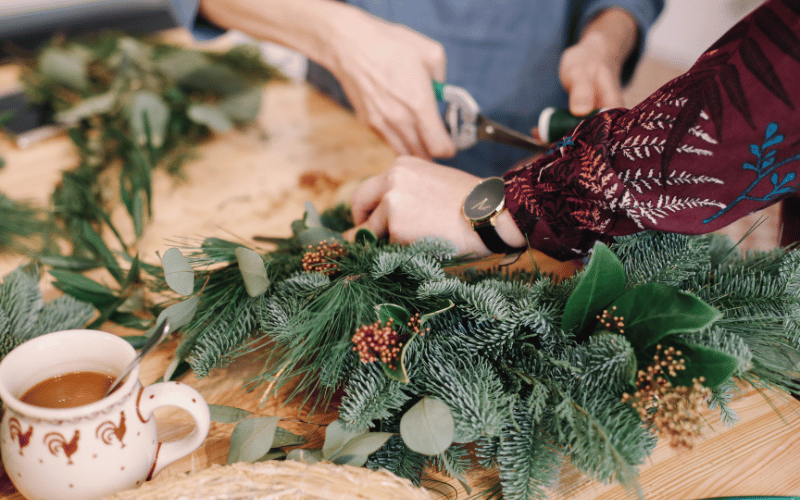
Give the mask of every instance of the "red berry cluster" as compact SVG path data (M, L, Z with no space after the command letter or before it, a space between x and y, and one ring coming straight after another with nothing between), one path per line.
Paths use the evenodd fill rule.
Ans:
M399 337L398 333L392 327L394 320L390 319L384 324L380 321L359 327L351 340L355 345L352 349L357 352L360 358L362 363L371 363L379 360L383 363L388 365L391 369L395 368L394 364L399 357L403 344Z
M340 242L335 241L324 241L317 245L316 247L309 245L309 250L302 256L302 267L305 272L319 272L330 276L336 273L339 269L336 260L345 255L346 250Z

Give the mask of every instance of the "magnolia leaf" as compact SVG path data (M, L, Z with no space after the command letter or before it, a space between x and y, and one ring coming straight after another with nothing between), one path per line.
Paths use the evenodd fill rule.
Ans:
M431 397L425 396L402 416L400 424L400 434L405 443L412 451L431 456L441 454L452 444L454 436L454 420L450 409L446 404L439 400Z
M252 297L257 297L263 295L270 285L263 259L258 253L248 248L239 246L235 251L240 270L247 293Z
M156 147L163 145L166 129L170 114L170 109L162 97L152 92L145 90L140 90L133 95L126 109L134 140L141 146L147 144L147 135L149 130L152 145Z
M160 324L165 317L169 319L170 329L174 331L186 325L191 321L195 314L199 303L199 296L195 296L172 305L162 311L158 316L156 324Z
M295 434L285 429L278 427L272 444L273 448L278 448L305 444L308 441L305 437Z
M309 229L312 228L322 228L324 227L321 220L321 217L316 208L309 200L304 203L304 219L305 227Z
M251 122L255 120L260 112L263 90L260 86L222 99L218 104L220 109L231 119L236 122Z
M289 460L304 462L308 464L312 464L320 462L324 460L323 454L321 450L317 449L310 450L308 449L296 449L292 450L287 454L286 459Z
M354 238L354 242L363 246L374 246L377 242L377 237L372 231L368 229L362 228L357 231Z
M341 234L324 227L314 227L301 231L297 236L302 247L315 247L325 241L335 241L344 242L345 240Z
M737 369L739 364L737 359L723 352L710 348L686 343L675 337L671 337L662 340L665 347L673 347L682 353L686 369L676 372L676 377L667 376L674 386L691 386L694 379L704 378L703 385L712 389L717 387L731 378Z
M186 296L191 295L194 291L194 283L195 275L192 268L179 249L173 247L165 251L162 260L162 265L164 269L165 281L170 288L177 293Z
M395 329L405 327L409 322L411 318L410 312L405 308L395 304L386 303L382 304L374 305L379 319L382 323L386 323L391 319L395 325Z
M422 332L424 332L425 325L429 320L438 315L454 307L455 305L451 300L447 299L440 299L432 304L432 307L436 308L436 310L420 315L420 322L419 327Z
M322 450L322 455L326 460L330 460L334 456L344 447L346 443L355 437L367 432L367 427L354 429L348 428L343 420L339 419L326 426L325 438Z
M88 67L91 55L85 50L81 50L78 46L74 46L68 49L63 49L56 47L49 47L43 50L39 59L39 70L47 77L57 82L79 90L85 89L89 86Z
M227 464L239 462L253 463L271 450L278 422L282 419L278 416L257 416L246 418L238 423L231 434L230 447Z
M211 421L221 423L233 423L238 422L254 414L246 410L230 406L212 404L208 404Z
M598 242L594 246L591 259L577 285L568 299L563 313L561 327L565 332L572 331L578 335L577 340L582 340L586 337L579 335L590 324L596 321L596 317L607 305L621 294L624 288L626 279L624 268L618 257L604 243Z
M217 107L205 104L191 104L187 110L187 116L195 123L206 126L214 132L219 134L227 132L232 129L234 125L232 121L228 118L226 114Z
M372 432L358 435L350 440L337 452L329 459L334 463L342 465L343 464L360 467L364 465L370 455L382 447L395 433L383 432Z
M660 283L648 283L627 291L610 304L610 308L617 307L611 314L620 318L624 325L624 334L636 351L640 351L659 342L662 337L672 334L696 332L708 326L721 316L721 312L690 293L682 291L675 287Z
M55 114L55 120L67 124L74 124L81 120L92 116L105 114L111 111L118 99L118 94L112 91L106 93L97 95L83 100L73 107L59 112Z
M381 365L385 374L390 378L401 383L409 383L410 381L405 364L405 356L409 346L419 335L415 333L412 333L403 346L397 361L397 366L393 367L385 363Z

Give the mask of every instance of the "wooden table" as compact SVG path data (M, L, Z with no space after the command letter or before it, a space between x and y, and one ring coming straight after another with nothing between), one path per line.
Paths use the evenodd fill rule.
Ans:
M235 237L256 249L251 238L254 234L289 235L289 223L302 214L304 201L311 200L321 209L345 195L358 179L384 170L395 157L379 138L344 111L300 82L271 83L265 90L265 103L256 128L216 138L199 148L199 158L187 165L188 181L179 182L157 173L154 190L154 217L138 249L145 260L158 264L157 252L164 252L176 238ZM712 430L692 451L677 452L662 442L641 470L641 484L647 497L654 500L693 499L731 495L787 495L800 493L800 403L784 394L771 394L771 404L753 390L748 390L732 404L741 416L741 423L731 429L723 426L714 412L707 412ZM317 413L309 423L290 406L282 406L281 394L258 407L258 395L242 391L242 382L260 369L258 357L243 358L201 380L187 374L181 380L197 388L210 403L238 406L265 415L280 415L297 420L286 423L289 429L309 437L308 447L320 447L324 436L324 425L336 418L335 412ZM0 190L15 198L28 198L44 204L61 171L74 165L76 156L66 137L57 137L20 151L10 141L0 138L0 155L8 164L0 173ZM205 444L189 456L167 467L154 481L226 461L231 424L213 424ZM575 470L566 466L550 498L580 500L629 498L623 487L602 485L580 476ZM143 361L140 379L146 385L160 378L171 359L177 341L172 339ZM180 438L190 430L178 411L162 410L157 413L161 440ZM21 499L5 475L0 478L0 499ZM19 256L1 255L0 277L24 261ZM16 80L15 68L0 68L0 90ZM558 263L542 258L541 264L557 272L569 271ZM121 212L113 214L116 222L123 226L127 218ZM109 330L122 334L132 333L109 325ZM42 286L49 294L54 292L45 281ZM465 493L456 484L461 499Z

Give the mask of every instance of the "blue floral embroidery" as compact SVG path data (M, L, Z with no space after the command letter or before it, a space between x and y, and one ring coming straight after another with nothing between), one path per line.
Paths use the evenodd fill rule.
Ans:
M781 179L778 173L777 169L791 162L800 160L800 153L776 163L776 151L773 147L783 142L784 136L778 133L778 124L773 122L766 127L765 139L760 147L754 144L749 145L750 153L756 157L756 163L744 162L742 168L756 172L756 179L749 185L745 191L724 208L702 222L707 224L726 213L741 201L746 200L765 202L770 201L790 193L798 191L799 183L791 184L796 178L796 172L789 172ZM771 191L762 197L756 197L748 195L758 184L769 176L773 187Z

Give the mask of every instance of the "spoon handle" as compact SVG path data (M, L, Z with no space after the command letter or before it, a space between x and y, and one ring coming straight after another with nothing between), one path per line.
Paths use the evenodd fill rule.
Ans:
M138 365L142 358L166 336L170 330L168 318L165 317L163 321L156 328L145 344L134 359L122 372L114 381L105 393L104 397L107 396L115 390L118 386L122 384L133 368Z

